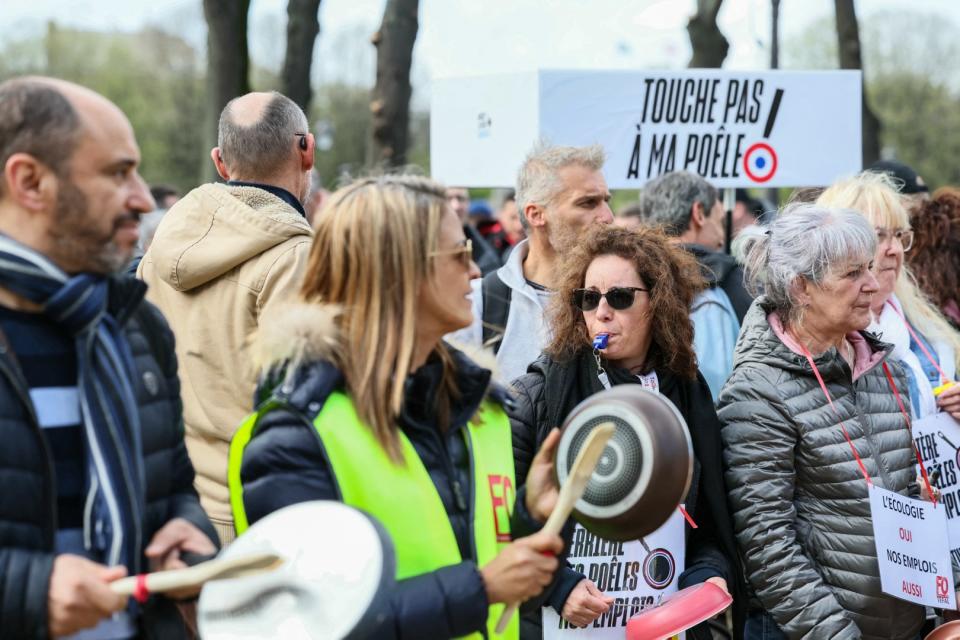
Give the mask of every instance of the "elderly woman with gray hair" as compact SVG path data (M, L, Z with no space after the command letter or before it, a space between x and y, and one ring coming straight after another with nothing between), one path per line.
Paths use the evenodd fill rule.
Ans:
M764 292L748 312L736 349L734 370L719 398L726 480L737 540L753 595L745 638L914 639L924 621L924 608L882 594L865 473L879 486L903 494L917 494L911 436L885 371L903 395L907 387L901 369L884 364L891 348L863 331L871 323L871 303L879 287L871 268L877 241L873 227L856 212L808 205L789 206L765 231L754 231L745 244L747 282Z

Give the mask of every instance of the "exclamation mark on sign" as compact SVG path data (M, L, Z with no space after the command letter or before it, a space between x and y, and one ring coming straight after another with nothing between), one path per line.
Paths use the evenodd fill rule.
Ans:
M784 93L783 89L778 88L775 92L765 127L763 137L765 138L769 138L776 120L783 93Z

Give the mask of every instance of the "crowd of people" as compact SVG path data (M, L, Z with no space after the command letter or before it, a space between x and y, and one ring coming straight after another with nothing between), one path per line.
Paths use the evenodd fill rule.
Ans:
M176 568L216 553L267 515L306 500L337 500L366 511L380 522L395 546L397 581L378 620L377 638L541 638L544 607L576 627L588 627L615 605L599 585L567 562L573 522L558 536L541 531L559 496L554 461L563 422L579 403L613 386L634 384L668 398L685 421L693 448L693 476L686 502L679 588L711 582L734 598L728 633L734 638L848 638L912 640L933 623L924 607L885 594L881 587L868 491L869 478L904 496L935 499L937 488L919 480L911 424L941 414L960 420L960 385L953 384L960 354L960 189L929 192L917 174L899 163L885 163L822 188L797 190L780 212L740 191L730 226L718 190L698 175L677 171L653 179L623 216L613 216L601 148L536 144L519 168L515 188L493 207L470 199L469 190L406 173L358 178L329 195L316 188L314 137L302 109L278 92L241 95L224 108L211 158L222 180L187 192L148 187L139 174L140 151L127 117L105 98L76 84L28 76L0 84L0 478L0 638L193 638L197 589L170 596L118 596L108 585L125 575ZM494 479L515 498L502 519L492 488ZM522 602L521 615L501 631L496 623L507 605ZM686 632L691 639L714 637L705 622Z

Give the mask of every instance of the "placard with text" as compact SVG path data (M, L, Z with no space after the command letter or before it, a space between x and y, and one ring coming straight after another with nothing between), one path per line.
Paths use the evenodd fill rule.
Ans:
M956 609L956 601L947 534L947 522L945 509L942 503L934 507L933 503L910 498L871 484L869 491L875 543L883 593L918 604L939 608Z
M947 413L942 412L914 422L912 428L915 443L934 486L941 491L940 500L945 509L951 558L954 563L960 565L960 424Z
M576 524L568 562L578 571L593 581L604 594L615 598L614 605L591 625L581 628L570 625L548 606L543 609L543 640L623 640L627 621L634 615L647 608L659 605L665 596L677 592L678 579L685 567L685 521L679 509L663 526L645 538L646 548L638 541L621 543L603 540Z
M433 82L431 113L431 170L433 177L449 185L468 187L513 187L518 168L536 140L545 139L554 144L581 146L599 143L606 152L605 175L609 188L639 189L652 178L677 169L697 173L717 187L791 187L824 185L861 170L861 74L856 70L740 72L694 69L678 71L556 70L438 79Z

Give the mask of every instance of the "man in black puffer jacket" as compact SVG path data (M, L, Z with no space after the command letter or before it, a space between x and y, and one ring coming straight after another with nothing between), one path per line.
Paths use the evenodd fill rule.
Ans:
M181 552L214 553L216 536L192 487L194 475L184 444L177 368L172 334L157 310L144 302L145 284L105 274L120 270L134 248L136 216L154 205L136 170L139 155L130 125L119 110L100 96L73 84L39 78L24 78L0 84L0 166L6 167L0 185L0 474L4 493L0 503L0 639L61 637L93 626L90 638L186 638L186 629L172 601L141 595L139 605L113 593L108 583L126 574L182 566Z

